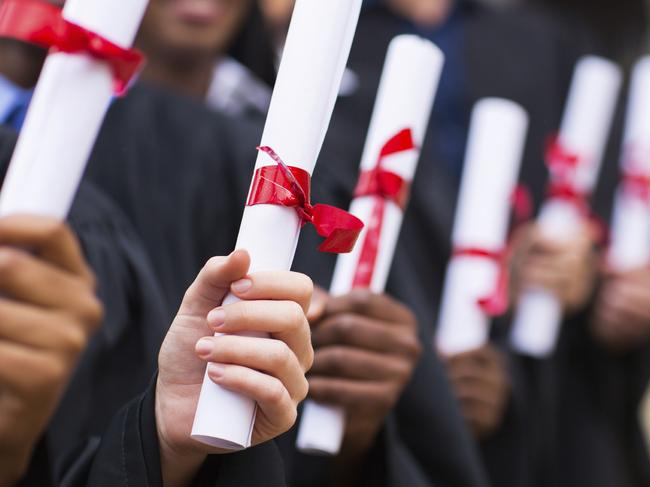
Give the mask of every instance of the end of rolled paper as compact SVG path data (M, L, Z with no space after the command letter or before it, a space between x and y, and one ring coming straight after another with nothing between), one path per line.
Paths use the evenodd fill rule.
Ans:
M305 454L324 456L334 456L338 454L341 448L343 437L345 430L345 413L342 408L324 405L309 400L305 402L300 422L296 444L297 449Z

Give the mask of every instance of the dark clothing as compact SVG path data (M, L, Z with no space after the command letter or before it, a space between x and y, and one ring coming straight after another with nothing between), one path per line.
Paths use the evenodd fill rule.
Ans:
M123 486L162 487L154 408L155 386L151 381L156 369L158 351L170 322L167 310L171 309L159 288L148 257L127 221L114 204L87 182L79 189L68 220L81 242L85 255L97 278L99 296L105 307L104 322L84 353L56 413L43 438L37 447L28 472L20 487L109 487ZM252 449L230 455L210 457L194 484L198 486L233 486L285 485L281 458L274 444L270 442ZM0 127L0 165L4 174L13 148L14 136Z

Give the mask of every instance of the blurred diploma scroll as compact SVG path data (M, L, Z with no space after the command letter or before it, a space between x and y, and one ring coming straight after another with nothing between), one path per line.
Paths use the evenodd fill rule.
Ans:
M335 297L346 294L356 287L365 287L378 294L384 292L404 216L404 207L398 203L400 195L392 198L381 190L378 178L398 176L393 179L402 182L401 190L407 192L414 176L444 61L443 53L431 42L412 35L405 35L394 38L389 47L359 172L375 179L360 192L361 184L351 205L350 212L366 224L353 253L338 256L330 291ZM325 455L336 455L340 450L345 428L345 417L343 409L307 400L304 407L297 437L297 448L303 452Z
M362 0L297 0L294 10L260 146L270 146L286 163L312 173L327 131L356 28ZM301 222L295 209L269 204L245 207L236 248L248 250L252 259L250 272L270 270L290 270L299 237ZM255 420L256 404L250 398L229 391L213 383L208 377L206 373L192 429L192 438L215 447L236 450L250 447ZM255 169L276 164L268 155L259 152ZM234 302L233 296L228 296L224 304Z
M542 207L538 220L541 231L547 238L561 242L571 239L584 220L589 196L596 186L622 80L621 70L612 62L598 57L588 56L580 60L576 67L560 131L552 154L547 155L550 172L550 187L557 186L560 190L551 193ZM515 350L522 354L542 359L550 356L554 351L559 334L563 315L561 304L553 293L545 289L526 289L518 302L511 333L511 342Z
M520 105L508 100L488 97L478 102L474 109L471 121L467 150L452 237L452 257L448 265L443 291L435 345L440 352L446 355L454 355L481 347L488 341L491 319L482 302L499 292L500 281L503 277L512 199L517 184L528 127L528 115Z
M63 219L67 216L106 113L114 94L114 74L108 63L84 53L71 54L56 51L47 57L41 74L0 195L0 216L19 213L43 215ZM67 0L62 16L67 20L99 35L123 48L128 48L132 45L147 5L147 0L130 0L116 5L114 0Z
M615 270L623 272L647 266L650 262L650 56L646 56L639 61L633 70L628 104L623 143L623 152L620 160L621 168L621 179L615 198L611 234L611 243L608 256L608 263Z

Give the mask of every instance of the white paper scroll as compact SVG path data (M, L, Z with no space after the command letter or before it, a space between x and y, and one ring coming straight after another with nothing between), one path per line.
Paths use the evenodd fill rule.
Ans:
M614 63L601 58L590 56L580 60L576 68L559 136L559 143L570 152L579 156L580 163L573 182L576 188L587 194L592 192L597 182L622 79L621 71ZM520 353L539 358L547 357L554 351L562 319L561 305L552 293L543 289L528 289L518 303L511 336L512 346ZM538 220L541 230L547 238L559 241L570 239L583 220L583 216L576 206L566 201L555 199L544 204Z
M362 0L297 0L295 7L261 143L274 149L287 164L299 167L312 173L325 137L355 32ZM248 250L252 258L251 272L266 270L288 270L292 263L299 236L300 222L295 210L273 205L258 205L245 208L236 248ZM239 449L250 447L257 406L251 399L234 393L212 383L206 374L196 412L192 433L194 439L220 448ZM275 164L267 155L259 153L255 169ZM230 296L226 302L234 302Z
M36 214L64 219L70 208L93 146L114 93L113 74L108 65L87 55L57 53L48 56L40 77L0 195L0 216L18 213ZM133 0L118 2L114 0L67 0L64 11L64 18L96 33L125 48L132 45L147 4L147 0Z
M453 247L457 249L479 249L499 253L506 249L513 194L516 187L528 128L528 115L520 105L508 100L489 97L477 103L472 116L466 156L452 236ZM453 355L481 347L488 341L491 318L481 308L479 301L495 293L500 273L499 261L485 257L469 255L453 255L448 265L436 337L436 347L444 355Z
M642 197L640 198L629 192L624 183L618 189L615 200L611 232L611 244L608 257L609 264L614 270L625 271L646 266L650 263L650 202ZM627 111L627 116L623 144L623 153L620 161L622 174L634 175L650 179L650 56L646 56L639 61L633 70Z
M390 44L360 167L363 172L376 167L381 148L393 136L402 130L410 128L417 148L422 146L444 60L442 52L431 42L412 35L404 35L395 38ZM297 439L297 449L309 453L333 455L339 453L345 428L345 417L342 409L317 403L307 400L304 407ZM388 201L386 207L380 238L379 249L370 287L374 293L384 292L403 219L403 211L395 203ZM333 296L342 295L350 292L368 226L366 226L353 253L338 256L330 291ZM399 175L406 181L412 182L419 158L419 149L393 155L382 162L382 167ZM350 212L367 224L372 214L374 197L358 197L352 201Z

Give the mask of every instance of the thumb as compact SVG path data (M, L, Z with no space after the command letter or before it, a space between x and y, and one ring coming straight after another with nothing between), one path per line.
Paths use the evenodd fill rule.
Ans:
M211 310L221 305L224 299L229 292L232 283L245 277L250 267L250 256L245 250L237 250L226 257L221 256L211 258L202 269L193 283L188 289L184 297L178 313L180 315L206 317Z

